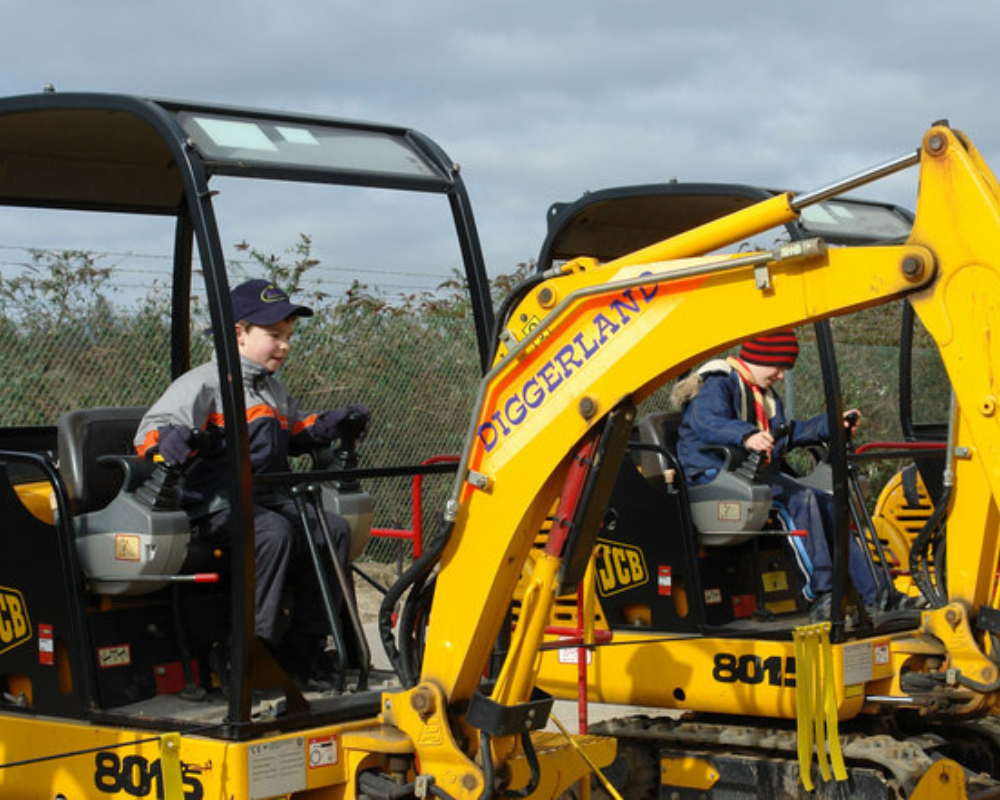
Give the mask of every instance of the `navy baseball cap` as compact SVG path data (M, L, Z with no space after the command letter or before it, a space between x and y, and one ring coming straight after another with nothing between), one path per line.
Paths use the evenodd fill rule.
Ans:
M311 308L291 302L286 292L268 281L261 279L252 279L234 288L231 292L232 309L235 320L257 325L271 325L292 317L311 317L314 313Z

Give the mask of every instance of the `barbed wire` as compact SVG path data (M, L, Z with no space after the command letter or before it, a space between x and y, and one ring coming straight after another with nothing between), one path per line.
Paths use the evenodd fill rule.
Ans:
M379 288L392 292L428 291L435 288L452 277L452 271L447 269L434 273L424 271L375 267L346 267L317 264L316 271L306 277L309 286L321 291L326 287L349 287L357 281L364 284L373 277L384 279L403 279L392 283L380 283ZM84 252L98 261L111 258L129 259L135 261L172 261L172 256L164 254L79 248L34 247L14 244L0 244L0 250L20 251L26 253L39 253L54 256L67 252ZM125 289L149 289L148 277L158 274L169 277L168 273L117 263L115 267L116 286ZM249 271L259 263L253 259L229 257L226 261L237 270ZM29 270L33 267L33 262L11 260L0 257L0 273L6 268ZM122 281L120 276L134 276L137 282L131 282L128 277ZM423 279L426 283L415 283L411 279ZM331 277L330 273L340 273L343 277Z

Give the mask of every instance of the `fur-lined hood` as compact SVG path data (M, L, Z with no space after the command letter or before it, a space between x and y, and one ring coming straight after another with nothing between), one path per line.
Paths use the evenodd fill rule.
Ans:
M717 373L729 374L733 369L732 365L724 358L722 359L714 359L704 364L695 371L677 382L671 390L670 399L675 407L682 408L693 399L701 389L706 374Z

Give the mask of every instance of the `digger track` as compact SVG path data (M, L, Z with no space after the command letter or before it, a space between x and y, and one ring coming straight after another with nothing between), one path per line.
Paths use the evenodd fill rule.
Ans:
M690 717L680 719L641 715L614 719L591 726L590 733L612 736L619 740L619 755L607 775L626 800L675 800L723 798L729 800L806 800L849 797L859 800L906 800L931 765L942 756L954 759L965 768L968 798L1000 798L1000 721L992 717L906 734L853 729L845 725L839 737L849 777L846 786L823 781L814 760L813 773L816 790L808 793L799 782L797 736L793 725L787 728L750 725L745 718L721 721ZM711 764L718 778L711 787L661 783L660 757L695 757ZM595 784L595 796L610 796Z

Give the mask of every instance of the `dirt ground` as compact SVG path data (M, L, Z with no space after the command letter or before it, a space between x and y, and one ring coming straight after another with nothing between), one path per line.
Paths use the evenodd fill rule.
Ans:
M383 594L362 577L355 574L354 581L359 613L362 623L365 624L377 622L379 608L383 598ZM388 587L398 578L397 564L384 564L373 562L361 562L356 565L366 574L384 587Z

